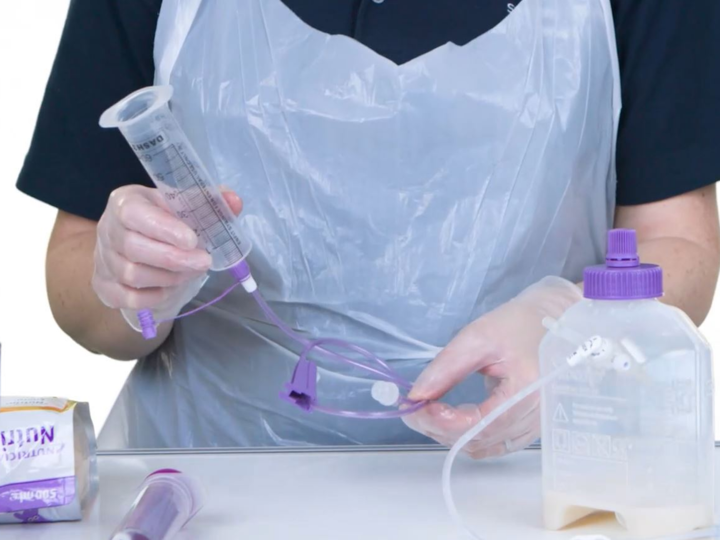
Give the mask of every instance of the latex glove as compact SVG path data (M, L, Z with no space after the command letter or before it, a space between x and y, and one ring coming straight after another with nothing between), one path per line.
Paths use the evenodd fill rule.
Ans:
M202 286L211 263L210 255L198 246L199 240L195 232L172 213L158 190L136 185L130 185L118 189L112 193L105 211L98 223L94 260L95 266L92 281L92 287L102 302L109 307L130 310L153 309L173 318L194 297ZM225 191L224 196L233 211L238 215L243 203L235 193Z
M420 376L409 395L412 400L437 400L474 371L484 375L490 394L484 403L463 405L457 408L438 402L433 402L416 413L404 418L405 423L412 429L426 435L444 445L451 446L466 432L499 405L536 380L539 375L538 347L545 333L542 321L546 316L557 319L571 306L582 298L580 287L560 278L546 278L527 289L514 299L481 317L463 329L431 363ZM518 404L500 417L464 448L465 452L478 459L498 456L525 448L540 436L540 394L536 393Z

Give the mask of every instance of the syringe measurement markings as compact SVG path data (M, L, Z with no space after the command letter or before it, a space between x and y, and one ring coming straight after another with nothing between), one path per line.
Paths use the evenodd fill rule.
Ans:
M203 216L198 216L198 218L205 227L209 227L218 223L222 225L220 221L214 213L210 213Z
M195 181L200 189L202 195L205 199L207 204L211 207L213 212L216 216L218 222L221 224L229 238L228 240L221 245L229 242L233 243L236 252L242 257L243 253L239 245L239 240L235 239L226 222L218 209L216 209L211 198L208 194L205 187L203 186L204 182L200 176L196 176ZM172 145L171 145L192 176L192 171L195 170L183 155ZM220 247L216 245L213 238L211 242L216 249Z
M189 187L195 184L190 171L182 159L182 158L173 143L160 148L154 152L148 153L156 164L158 156L163 156L168 167L159 172L164 177L171 176L178 185L182 186L190 176L190 182L185 184ZM178 174L182 169L186 174L182 175Z
M194 203L199 200L202 201L204 198L202 193L193 193L189 195L188 199Z
M211 207L210 206L205 204L196 209L191 210L197 215L199 219L203 219L209 215L213 215L214 213ZM205 213L201 212L205 211Z
M207 239L213 248L218 249L227 257L239 252L239 250L232 237L227 231L223 222L218 218L217 214L204 198L201 198L202 192L196 192L187 198L195 203L198 199L202 199L202 204L195 208L188 209L193 215L201 230L204 231ZM187 192L193 190L199 191L197 185L182 191ZM204 211L202 215L199 214Z
M219 247L224 255L229 255L235 252L237 248L232 240L233 239L228 239L228 241L223 244Z
M203 227L207 230L208 234L214 237L216 237L223 232L222 224L216 221L215 222L205 223L201 222Z
M163 149L159 149L155 152L148 154L156 161L157 156L165 156L168 168L161 173L163 178L169 177L173 179L175 184L179 188L178 192L183 195L194 189L196 193L183 197L187 201L188 199L194 203L199 199L204 199L202 191L194 179L191 171L179 153L175 145L171 143ZM198 210L207 209L207 211L202 217L215 213L211 206L204 200L202 205L198 208L187 208L196 224L198 229L206 229L208 224L206 220L200 220L195 214ZM216 243L211 240L211 244Z
M227 257L238 254L242 257L242 252L239 247L223 218L214 207L212 201L201 185L202 179L194 177L193 170L176 148L174 144L170 144L165 150L161 150L151 155L156 156L165 154L170 171L163 173L173 178L183 199L187 202L192 203L191 207L187 209L192 215L199 228L205 235L213 247ZM205 211L201 216L197 214ZM196 205L199 199L201 203ZM183 174L178 174L180 170Z
M220 248L216 248L222 253L226 260L231 260L235 257L238 252L238 250L235 244L232 240L230 240L224 244Z
M195 225L192 227L202 235L202 227L194 213L194 208L187 208L187 197L183 196L186 192L194 187L199 190L194 181L191 172L180 157L178 151L171 142L164 150L160 150L153 154L154 157L163 154L166 159L168 168L162 175L166 183L171 177L178 189L177 191L181 196L181 201L184 201L185 210L183 212L187 214L185 218L186 219L191 217Z
M186 189L195 185L191 175L190 175L189 171L185 170L185 176L177 175L175 176L175 180L178 186L184 189Z
M212 225L219 224L222 230L222 225L217 215L211 207L202 196L202 193L198 187L194 185L192 187L180 191L180 193L184 194L187 201L194 203L200 201L199 205L188 208L188 212L192 212L202 228L208 228Z
M163 153L165 154L171 173L181 168L187 168L174 145L175 144L170 144L164 152L158 152L158 154Z

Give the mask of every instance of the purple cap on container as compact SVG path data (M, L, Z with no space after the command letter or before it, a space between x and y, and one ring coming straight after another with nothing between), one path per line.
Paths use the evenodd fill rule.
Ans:
M584 296L589 299L606 300L632 300L657 298L663 296L662 270L658 265L641 264L637 252L637 242L635 230L626 229L615 229L608 232L608 245L605 265L586 267L584 274Z

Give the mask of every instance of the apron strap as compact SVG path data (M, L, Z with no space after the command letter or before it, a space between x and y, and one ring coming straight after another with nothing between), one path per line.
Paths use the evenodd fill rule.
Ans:
M202 0L163 0L156 30L154 55L156 72L155 77L155 84L165 85L170 83L170 76L180 52L199 10Z

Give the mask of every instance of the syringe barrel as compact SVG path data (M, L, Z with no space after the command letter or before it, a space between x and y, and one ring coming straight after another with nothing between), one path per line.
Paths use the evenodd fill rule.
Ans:
M101 127L115 127L119 129L175 215L195 231L204 247L212 255L212 269L218 271L234 267L246 257L251 248L251 244L239 229L235 216L169 107L172 90L171 86L153 86L136 91L119 102L105 112L100 119Z
M138 496L112 536L110 540L171 540L204 505L204 495L199 485L179 471L168 469L150 474L142 485Z

